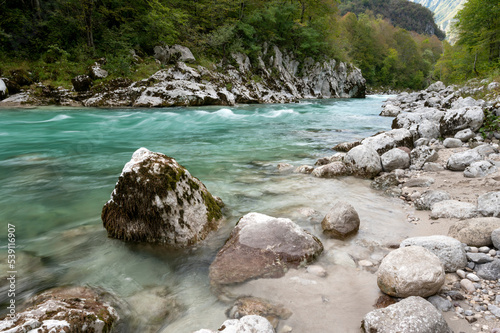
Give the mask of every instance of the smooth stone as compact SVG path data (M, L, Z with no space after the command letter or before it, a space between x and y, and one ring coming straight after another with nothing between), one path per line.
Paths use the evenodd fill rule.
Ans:
M460 269L456 271L456 273L460 278L464 279L466 276L466 275L465 271L464 271Z
M361 141L362 145L364 145L373 149L379 154L381 155L390 150L397 147L404 147L413 148L413 137L411 133L408 129L401 128L399 129L394 129L366 138Z
M500 250L500 228L496 228L498 229L493 230L491 234L491 240L494 247L498 250Z
M382 291L390 296L399 297L417 296L426 297L436 294L445 282L445 274L443 265L440 260L435 254L424 248L419 246L410 246L397 249L391 252L382 260L377 273L377 284Z
M364 178L373 178L379 174L382 170L382 166L380 157L376 150L368 146L362 144L351 149L346 155L344 159L344 162L353 175Z
M433 204L431 208L431 219L446 218L469 219L477 216L477 210L476 205L470 203L453 200L445 200Z
M384 308L371 311L363 318L361 326L363 332L368 333L394 333L398 332L413 333L452 333L441 313L431 303L420 297L413 296L402 300L396 304L390 305Z
M242 217L232 231L227 241L217 254L209 269L210 282L216 285L222 285L242 282L257 278L276 278L281 277L291 268L295 268L310 263L316 259L324 249L319 239L304 230L288 218L276 218L258 213L249 213Z
M467 264L467 259L465 251L462 246L461 242L451 237L438 235L432 236L408 238L401 243L400 247L413 246L420 246L425 248L435 254L439 258L443 265L446 272L454 272L465 267Z
M447 148L458 148L462 146L463 144L463 143L460 139L452 138L446 138L443 143L443 145Z
M479 282L480 280L480 278L476 275L472 273L468 273L465 277L473 282Z
M467 279L462 279L460 282L461 287L468 293L472 294L476 289L472 281L471 281Z
M471 129L467 128L456 133L454 137L462 141L462 142L466 142L471 139L475 136L475 134Z
M435 296L430 296L427 300L439 310L439 311L446 312L450 311L453 307L452 303L449 300L442 297L438 295L433 295Z
M491 235L494 230L500 228L500 218L492 217L483 217L459 221L450 227L448 235L470 246L488 246L492 245Z
M394 148L384 153L381 157L381 161L382 165L384 171L390 172L396 169L407 169L410 165L410 155L401 149L397 148Z
M490 262L494 259L493 258L483 253L467 253L467 258L475 263L479 263L480 264Z
M479 264L475 265L476 274L481 278L487 280L499 280L500 278L500 259L495 258L490 262L482 264Z
M327 275L327 271L322 266L318 265L309 265L308 267L307 265L306 271L311 274L315 275L319 277L326 277Z
M488 253L490 250L491 249L487 246L483 246L479 248L478 251L482 253Z
M342 239L357 232L359 229L360 223L360 219L358 214L352 205L346 202L340 201L334 204L321 223L322 227L324 233L329 236L334 238L338 238Z

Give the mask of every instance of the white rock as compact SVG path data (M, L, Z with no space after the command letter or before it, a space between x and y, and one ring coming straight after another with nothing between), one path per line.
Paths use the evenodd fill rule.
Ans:
M478 197L478 205L477 210L484 216L489 216L500 217L500 191L495 192L490 192L482 195Z
M415 246L420 246L425 248L435 254L439 258L443 265L446 272L454 272L465 267L467 264L467 259L466 254L461 242L451 237L438 235L434 235L435 236L417 237L409 238L403 241L400 245L400 247Z
M213 331L205 329L199 330L193 333L254 333L275 333L273 327L269 321L265 318L261 316L253 315L248 315L238 319L230 319L225 321L217 331Z
M491 235L494 230L500 228L500 218L492 217L482 217L462 221L458 221L451 226L448 233L450 236L470 246L488 246L492 245L492 240Z
M379 154L372 148L362 144L351 149L346 155L344 159L344 162L348 168L349 168L353 175L366 178L372 178L378 175L382 170L382 166Z
M433 204L431 208L431 219L446 218L468 219L478 216L476 205L470 203L453 200L445 200Z
M497 171L498 170L494 162L488 161L482 160L484 161L479 161L471 163L464 171L464 176L468 178L475 178L484 177Z
M401 297L416 296L427 297L437 293L444 283L445 277L444 267L439 258L434 254L425 248L418 246L410 246L397 249L391 252L383 259L381 264L377 273L377 284L382 291L387 294L396 297Z
M467 128L456 133L454 137L455 138L461 140L462 142L466 142L475 136L475 133L469 128Z
M463 144L463 143L460 139L450 138L446 138L443 143L446 148L457 148L462 146Z
M407 169L410 165L410 156L404 151L398 148L393 148L385 153L381 156L381 160L382 166L384 171L389 172L396 169Z
M450 156L447 162L447 169L454 171L462 171L466 169L470 165L475 162L482 160L483 158L477 151L473 150L467 150L467 151L456 153Z

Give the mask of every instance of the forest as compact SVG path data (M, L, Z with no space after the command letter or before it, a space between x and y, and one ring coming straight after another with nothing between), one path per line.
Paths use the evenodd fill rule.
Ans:
M244 52L254 62L266 43L294 53L299 60L310 56L316 59L329 58L351 62L361 68L369 86L403 89L422 89L433 80L440 79L448 83L456 82L498 70L500 11L496 0L470 0L457 17L459 40L454 46L440 40L445 36L436 28L429 29L429 11L414 9L419 5L403 0L380 1L292 0L78 0L2 0L0 4L0 75L8 76L10 71L19 68L29 70L34 79L52 85L69 85L71 78L81 73L97 59L106 58L105 68L111 73L110 78L122 76L138 79L157 70L158 66L152 57L154 46L179 44L189 47L197 57L199 64L206 66L227 59L232 52ZM418 22L427 22L423 27L408 19L418 13L423 17Z

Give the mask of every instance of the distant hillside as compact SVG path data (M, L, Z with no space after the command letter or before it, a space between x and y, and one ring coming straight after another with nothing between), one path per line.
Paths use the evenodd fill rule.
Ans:
M339 7L341 15L351 12L356 14L360 14L370 10L376 15L381 15L385 18L389 19L393 25L403 28L409 31L414 31L421 34L435 35L440 39L445 39L445 33L439 29L434 20L432 11L419 4L405 0L341 0Z
M408 0L422 5L423 6L430 9L434 13L434 17L436 22L440 29L444 30L449 37L451 30L451 21L457 13L463 6L468 0Z

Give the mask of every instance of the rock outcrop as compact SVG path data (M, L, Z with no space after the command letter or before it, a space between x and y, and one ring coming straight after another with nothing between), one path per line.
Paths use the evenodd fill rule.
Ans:
M133 155L131 161L125 165L109 201L104 205L101 216L109 237L120 239L127 241L160 243L172 247L184 247L192 245L202 240L212 231L216 230L222 217L222 202L211 195L201 181L194 177L173 159L163 154L151 152L145 148L140 148Z
M324 249L319 239L305 231L289 219L283 218L277 218L257 213L249 213L241 218L231 233L228 240L220 250L210 267L209 274L212 284L219 285L237 283L256 278L277 278L283 276L287 270L313 261Z

